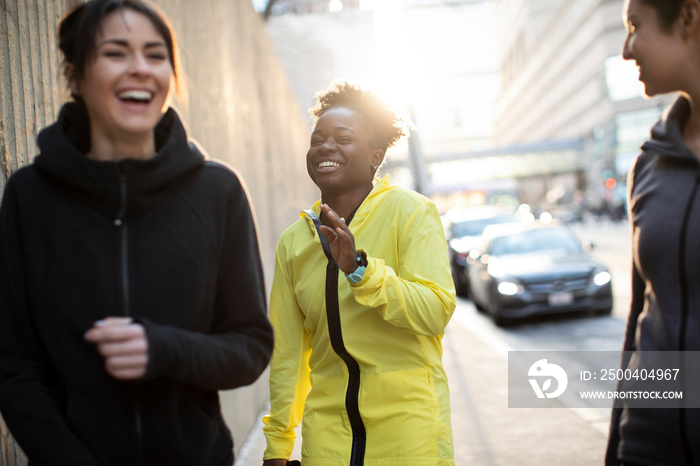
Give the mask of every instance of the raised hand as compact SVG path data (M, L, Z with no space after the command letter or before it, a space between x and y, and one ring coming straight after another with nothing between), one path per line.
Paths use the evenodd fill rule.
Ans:
M328 238L331 253L334 259L338 264L341 271L346 274L354 272L358 268L357 257L357 253L353 236L349 228L346 224L343 218L339 217L328 205L322 203L321 208L323 213L329 220L333 228L323 225L319 229L322 234Z

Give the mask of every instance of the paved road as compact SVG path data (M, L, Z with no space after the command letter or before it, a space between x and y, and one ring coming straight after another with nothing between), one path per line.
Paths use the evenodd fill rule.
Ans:
M573 317L551 321L531 322L521 327L497 328L467 300L460 300L454 317L448 328L444 341L445 352L444 360L450 381L456 460L457 465L599 465L603 462L610 410L592 409L569 409L563 404L558 409L508 408L508 381L507 352L514 350L570 350L580 344L586 348L594 347L593 339L615 340L621 338L615 328L623 326L620 321L611 317ZM615 344L606 343L611 349Z

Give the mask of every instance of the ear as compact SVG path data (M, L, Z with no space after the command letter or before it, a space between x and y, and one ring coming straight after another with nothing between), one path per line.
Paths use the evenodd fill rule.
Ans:
M680 16L682 37L686 39L696 36L696 35L700 29L700 2L697 0L686 0L682 6Z
M380 166L383 161L386 152L380 149L375 149L372 153L372 164L376 166Z
M386 152L380 149L376 149L372 151L372 171L375 173L384 160L384 156ZM376 167L378 168L373 168Z
M68 86L69 92L70 90L71 95L79 95L79 88L78 83L74 76L74 72L75 66L71 63L66 63L64 67L64 75L66 79Z

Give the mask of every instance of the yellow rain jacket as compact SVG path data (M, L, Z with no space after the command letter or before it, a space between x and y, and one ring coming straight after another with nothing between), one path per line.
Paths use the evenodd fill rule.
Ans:
M445 237L439 215L433 203L419 194L390 184L387 177L380 179L356 212L350 224L357 248L366 252L369 263L360 283L352 285L340 271L338 293L343 342L360 367L359 409L366 433L365 466L421 466L454 465L448 384L442 364L441 338L456 305L454 288L450 273ZM290 458L295 441L295 428L302 419L302 466L347 466L351 458L352 432L345 405L348 368L331 346L325 304L326 258L312 220L303 212L301 218L283 233L278 243L270 306L270 316L275 332L275 344L270 373L271 412L263 418L267 446L263 459ZM313 207L320 214L320 201Z

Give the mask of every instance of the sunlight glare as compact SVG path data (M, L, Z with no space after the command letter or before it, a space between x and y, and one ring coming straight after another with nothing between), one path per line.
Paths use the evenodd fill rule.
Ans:
M415 105L426 98L425 86L430 77L416 64L423 62L416 48L411 46L410 40L403 19L403 13L400 0L386 0L379 2L374 2L375 31L377 46L376 64L373 76L369 77L367 85L381 94L396 107L407 108L411 105Z
M359 5L360 9L364 11L370 11L374 9L375 7L375 0L360 0Z
M328 8L330 12L338 12L342 11L344 6L342 0L330 0L328 4Z

